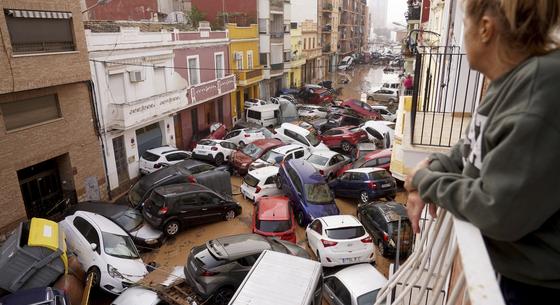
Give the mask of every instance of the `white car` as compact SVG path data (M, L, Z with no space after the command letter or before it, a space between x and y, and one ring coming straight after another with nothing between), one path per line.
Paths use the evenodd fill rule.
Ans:
M367 97L368 99L372 99L378 101L387 102L391 104L394 103L398 102L398 89L382 88L377 90L367 92Z
M373 142L377 140L381 140L385 148L391 148L394 142L395 133L394 129L395 123L387 121L380 121L370 120L359 126L368 134L368 139ZM380 135L383 139L377 139Z
M249 99L244 101L244 108L247 109L251 107L258 106L266 105L270 103L264 100L256 99Z
M275 184L275 179L278 173L279 168L275 166L266 166L268 167L259 168L248 172L248 174L244 176L243 182L240 188L243 197L251 200L255 203L262 197L278 195L282 194L282 191L277 188Z
M385 121L396 122L396 118L397 118L396 114L388 110L389 109L385 106L381 106L377 105L378 106L371 106L373 109L378 111L381 115Z
M374 261L374 249L372 239L360 222L354 216L348 215L336 215L317 218L306 227L306 235L309 246L318 259L324 267L328 267L366 262L367 263Z
M324 278L323 287L323 295L328 304L333 305L345 304L346 305L371 305L375 303L380 289L387 284L387 280L373 265L364 263L347 267L335 273Z
M230 159L232 153L237 150L237 145L229 141L225 140L203 139L197 143L196 147L193 149L192 156L195 159L203 160L212 161L219 166Z
M349 158L339 153L332 151L318 151L311 154L307 159L319 172L320 174L328 179L331 179L335 177L338 170L351 161Z
M251 164L249 169L252 170L268 166L278 166L283 161L293 159L306 159L310 154L309 150L305 147L301 145L295 144L289 144L272 149L267 152L258 159Z
M191 152L183 151L173 147L167 146L161 146L163 147L154 148L146 150L141 156L139 160L139 166L141 174L148 174L170 165L175 164L191 157Z
M136 287L131 287L122 292L115 300L111 302L111 305L132 305L130 304L139 305L166 305L167 303L162 300L158 297L157 293L153 291L139 286L134 286Z
M282 98L289 101L294 104L298 103L297 102L297 98L292 95L288 94L284 95L280 95L279 98Z
M260 139L272 138L273 134L267 129L262 127L260 128L247 128L239 129L228 132L224 138L224 140L228 140L228 141L241 146L248 144Z
M72 215L68 216L59 223L65 233L68 249L76 254L78 260L88 274L94 273L94 285L114 294L119 294L127 287L141 280L148 272L130 236L114 222L100 215L83 211L77 211Z
M297 144L302 145L307 148L312 152L323 150L330 150L321 140L319 140L315 134L306 129L290 123L283 123L279 128L275 129L274 137L286 143Z
M303 105L299 105L297 108L298 114L300 118L305 119L322 118L326 118L328 113L328 109L325 107L317 105L311 105L305 104Z

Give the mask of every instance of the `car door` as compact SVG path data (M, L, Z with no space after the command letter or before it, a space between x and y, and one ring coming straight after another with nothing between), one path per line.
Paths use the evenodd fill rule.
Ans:
M171 199L170 205L177 209L177 216L181 222L185 226L189 226L198 224L204 222L201 215L202 214L201 207L198 200L196 193L187 193L180 196L175 197Z
M330 146L328 147L335 145L336 139L336 135L342 133L341 131L337 130L331 130L333 129L325 131L321 136L321 139L325 145Z
M364 182L367 178L367 174L365 173L357 172L353 172L351 176L351 178L348 182L348 196L352 198L358 198L360 195L361 190L362 192Z
M352 305L351 295L349 291L339 279L334 276L330 276L325 279L324 292L325 298L330 305Z
M319 246L318 243L320 242L322 235L322 223L319 219L315 219L308 227L306 230L307 233L308 243L314 254L316 254Z
M212 222L223 219L225 215L227 207L223 204L223 200L215 194L211 192L202 192L198 194L198 204L200 208L200 214L201 222L207 223L208 222Z
M344 165L346 163L343 163L345 159L342 155L338 154L336 155L334 155L330 160L328 164L328 168L325 171L325 175L327 176L331 174L332 173L334 173Z
M225 156L227 160L229 160L231 155L237 148L238 147L234 144L229 142L221 142L219 145L222 147L224 155Z
M86 270L91 266L96 264L99 260L99 256L101 255L101 247L99 234L95 228L84 218L76 215L72 221L71 227L73 226L72 230L74 230L74 238L70 239L71 248L78 258L80 262ZM96 249L92 250L92 244L96 244Z
M258 259L261 253L260 252L255 254L250 254L240 258L233 262L234 266L231 270L228 276L234 286L239 286L243 281L250 270L254 264Z
M229 132L224 138L224 140L228 140L237 144L239 144L239 137L241 133L241 130L236 130Z
M340 176L337 180L338 180L337 186L335 188L335 194L338 195L343 196L347 196L349 189L349 184L352 176L352 172L346 172Z

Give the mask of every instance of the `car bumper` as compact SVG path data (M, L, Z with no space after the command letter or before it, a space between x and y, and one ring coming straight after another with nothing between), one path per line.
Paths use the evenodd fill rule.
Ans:
M184 270L185 278L190 287L195 291L195 293L205 299L211 296L213 290L209 290L208 287L202 285L197 281L194 278L192 274L188 271L188 267L186 266L185 265Z
M195 153L193 150L192 157L192 158L200 160L210 161L214 161L214 156L211 154L203 154Z
M131 281L115 278L110 276L107 271L101 271L100 288L110 293L115 294L120 294L127 288L133 285L143 277L135 277L136 279Z
M321 262L322 266L327 267L331 267L336 266L353 264L360 263L370 263L375 261L373 246L373 244L369 244L369 246L362 250L350 252L335 252L327 248L323 250L323 253L321 253Z
M243 197L250 200L254 202L256 201L256 194L245 186L245 184L242 184L240 188L241 193Z
M372 190L368 191L368 195L370 199L381 198L381 197L392 196L396 196L396 190L392 188L391 189L381 190Z

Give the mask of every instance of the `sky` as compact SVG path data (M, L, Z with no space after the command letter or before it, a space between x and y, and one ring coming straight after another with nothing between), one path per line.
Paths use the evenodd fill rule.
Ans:
M406 0L388 0L388 7L387 26L391 28L392 26L393 28L393 22L397 22L402 24L406 24L406 20L404 16L404 14L407 8L407 4Z

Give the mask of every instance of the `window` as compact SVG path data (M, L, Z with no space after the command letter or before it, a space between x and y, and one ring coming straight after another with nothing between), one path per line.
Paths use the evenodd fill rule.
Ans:
M259 21L259 33L262 34L266 34L267 32L267 19L259 18L258 23Z
M166 92L167 90L166 85L165 72L165 68L160 67L156 67L155 69L154 67L154 90L155 94L161 94ZM125 100L123 99L124 95L124 92L118 92L118 94L123 96L122 97L120 96L121 100ZM124 88L120 89L124 91ZM124 74L120 74L121 76ZM113 76L112 74L110 78ZM111 90L113 90L112 87ZM113 92L110 93L113 94Z
M100 254L100 242L98 233L92 225L84 219L80 217L76 217L73 222L74 225L87 241L88 243L97 245L96 252Z
M192 194L190 194L181 195L181 197L177 199L181 199L178 202L181 204L182 208L181 210L184 210L186 208L191 208L192 206L197 204L197 199L196 194L191 193Z
M112 74L108 76L109 80L109 93L114 102L119 103L124 103L126 100L126 98L124 80L124 74L122 73L118 73L116 74Z
M223 52L219 53L215 53L215 76L217 79L225 77L224 76L225 69L224 64L224 56Z
M342 180L351 180L351 177L352 173L348 172L344 173L340 178Z
M299 151L295 151L294 154L294 158L297 159L302 158L304 155L304 151L302 150L297 150Z
M55 12L12 10L4 10L13 52L15 54L25 54L75 51L73 31L72 14L68 12Z
M227 134L224 138L224 139L228 139L238 136L241 132L241 130L236 130L238 131L233 131Z
M259 60L261 65L268 66L268 60L267 53L260 53L259 56Z
M221 142L220 145L225 148L233 150L237 149L237 146L235 144L228 142Z
M250 70L252 70L254 66L253 63L253 54L252 50L248 50L250 51L247 51L247 68Z
M322 234L322 224L320 220L316 220L311 224L310 228L319 234Z
M304 41L304 49L307 49L307 38L305 38Z
M8 131L49 121L56 119L61 118L61 113L58 99L56 94L49 95L5 103L0 103L0 110L2 113L6 129Z
M275 184L274 177L275 179L275 176L271 176L267 178L264 184L267 185Z
M364 163L361 167L374 167L378 165L377 163L377 159L373 159L369 161Z
M389 157L382 157L378 159L378 165L380 165L389 164L391 160L391 158Z
M186 159L189 157L188 154L184 153L173 153L168 155L167 154L166 159L169 161L178 161Z
M310 48L315 48L316 44L315 38L312 38L312 47Z
M220 198L215 195L211 193L200 193L199 196L199 202L203 205L216 205L220 203Z
M247 112L247 117L253 119L257 120L261 120L261 112L248 109Z
M199 61L198 56L194 56L190 57L187 57L187 62L189 78L190 85L196 85L200 83L200 78Z

